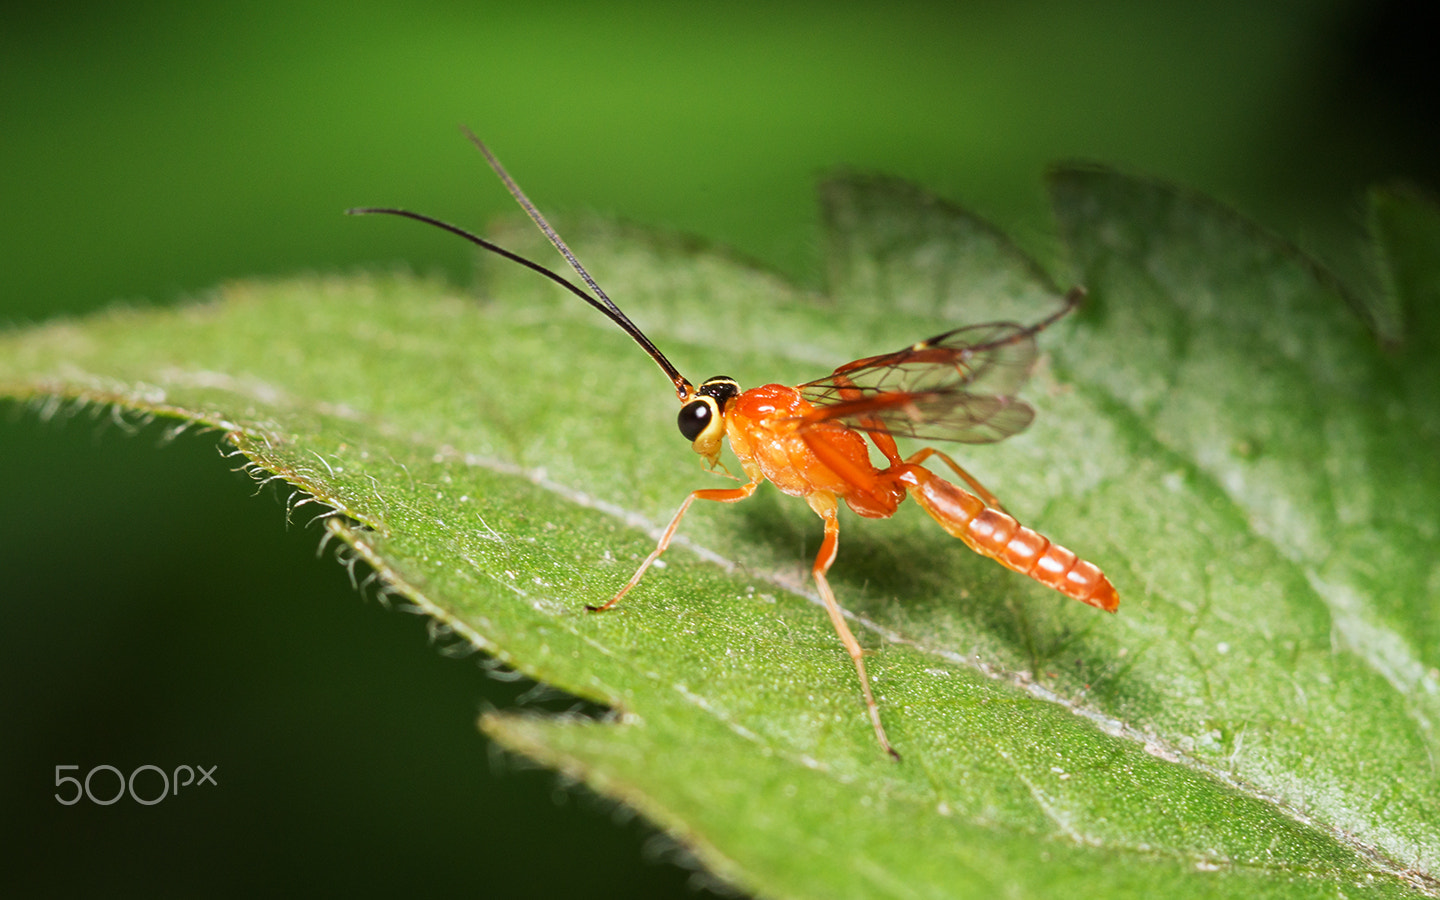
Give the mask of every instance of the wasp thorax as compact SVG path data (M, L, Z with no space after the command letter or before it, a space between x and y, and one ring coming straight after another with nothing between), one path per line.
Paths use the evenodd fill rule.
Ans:
M740 393L738 382L727 376L715 376L703 382L689 401L684 404L679 412L677 424L682 435L692 442L693 449L714 463L718 458L721 442L725 433L724 414L726 404Z

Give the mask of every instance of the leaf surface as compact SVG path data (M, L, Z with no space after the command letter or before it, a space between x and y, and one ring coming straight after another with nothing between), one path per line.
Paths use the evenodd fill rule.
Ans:
M481 722L489 735L639 809L691 846L721 878L769 897L972 897L1163 892L1167 896L1405 896L1436 891L1440 797L1435 765L1440 704L1434 362L1406 363L1436 339L1432 297L1433 208L1376 201L1381 253L1400 308L1405 352L1383 351L1334 285L1290 249L1202 199L1098 170L1072 169L1051 181L1063 240L1092 296L1084 311L1041 335L1045 363L1024 394L1040 413L1030 430L995 447L967 449L962 461L1023 520L1104 567L1123 597L1117 617L1078 605L968 552L914 508L883 522L845 518L833 586L856 620L887 726L905 761L894 765L875 746L851 668L807 582L821 527L806 505L766 487L746 504L696 506L666 560L611 614L585 613L624 582L689 489L720 485L677 435L669 384L621 332L532 273L487 260L482 301L410 276L371 276L225 285L206 303L176 310L122 311L0 336L0 392L53 414L89 405L213 426L252 463L341 514L326 521L387 586L525 674L617 709L607 722L496 714ZM729 373L744 386L815 379L839 364L970 322L1039 319L1057 303L1057 286L1002 238L965 213L894 182L853 177L825 188L830 291L818 298L707 248L590 221L561 229L598 279L690 379ZM518 224L500 242L542 259L543 247Z

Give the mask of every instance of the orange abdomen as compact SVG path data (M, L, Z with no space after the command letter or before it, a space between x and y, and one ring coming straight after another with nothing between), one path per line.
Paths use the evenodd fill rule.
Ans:
M1000 511L986 506L978 497L920 468L913 483L905 479L910 495L949 533L965 542L971 549L1074 599L1110 612L1118 608L1119 598L1115 588L1099 568Z

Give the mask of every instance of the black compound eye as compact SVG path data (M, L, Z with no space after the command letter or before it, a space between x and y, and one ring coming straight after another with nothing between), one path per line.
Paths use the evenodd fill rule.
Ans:
M715 402L714 398L707 398L693 400L682 407L679 412L677 424L681 433L685 438L693 443L715 419Z

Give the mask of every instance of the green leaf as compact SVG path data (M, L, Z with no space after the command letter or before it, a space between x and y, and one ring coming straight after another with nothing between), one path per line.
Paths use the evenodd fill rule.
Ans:
M1440 506L1433 365L1381 350L1334 286L1290 249L1205 201L1098 170L1068 170L1052 181L1062 237L1093 295L1086 309L1041 336L1047 360L1025 395L1041 412L1031 430L996 447L967 448L962 461L1022 519L1105 567L1122 594L1120 614L1105 617L972 554L912 508L884 522L845 518L833 585L855 621L900 764L876 748L852 670L807 581L820 523L803 503L766 488L745 504L694 507L671 553L613 613L585 613L624 582L689 489L728 483L706 472L676 432L669 384L620 331L531 272L487 260L485 301L402 275L229 284L206 304L170 311L119 311L0 337L0 394L29 401L46 416L93 404L214 427L255 466L338 512L325 525L378 573L382 584L520 671L618 710L606 721L494 714L481 721L489 735L639 809L688 845L722 879L771 897L967 897L1163 893L1167 896L1407 896L1438 891L1440 798L1435 770L1440 694L1435 513ZM1056 286L1000 236L956 209L889 180L848 179L825 189L830 292L817 298L708 249L589 221L561 229L604 286L691 379L724 372L746 385L814 379L845 360L899 347L958 324L1006 318L1032 322L1056 305ZM1377 207L1382 259L1405 313L1405 347L1434 346L1434 315L1416 312L1434 273L1420 247L1435 234L1426 207ZM544 247L519 224L501 242L536 256Z

